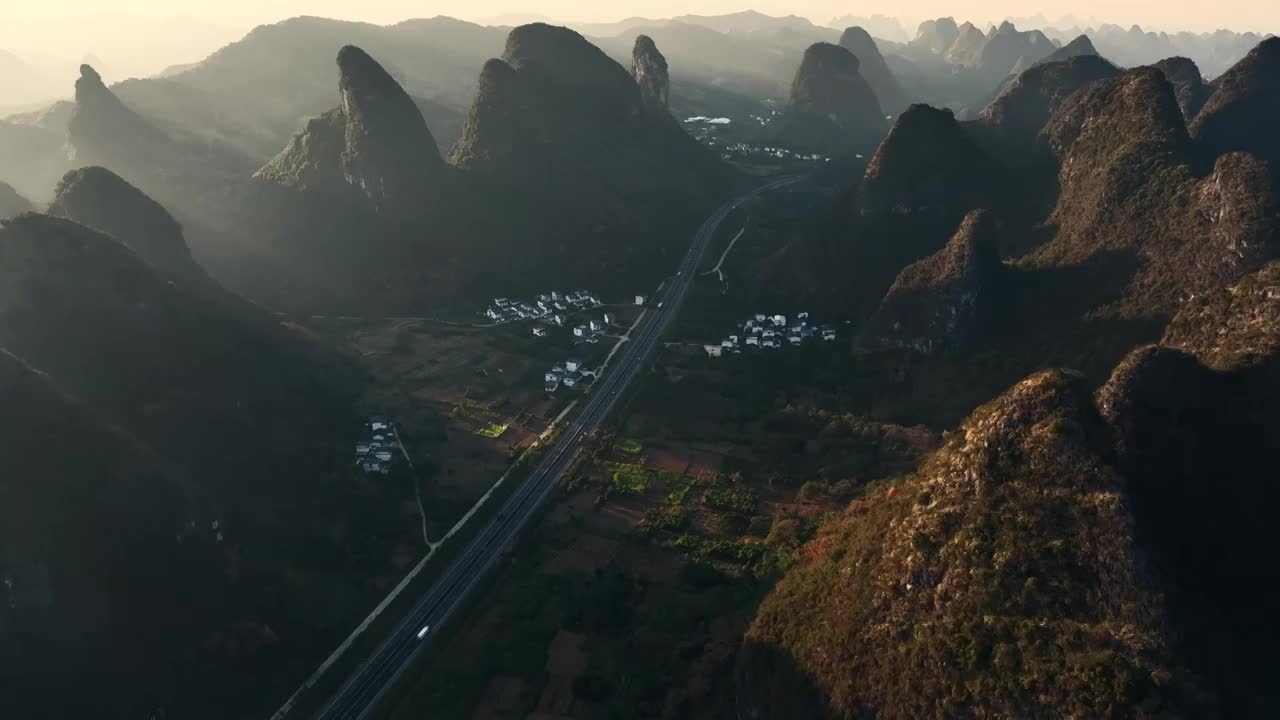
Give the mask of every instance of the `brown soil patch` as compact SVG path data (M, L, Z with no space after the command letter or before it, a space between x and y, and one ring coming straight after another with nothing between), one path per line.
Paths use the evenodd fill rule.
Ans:
M647 450L644 454L646 466L655 470L666 472L685 473L689 465L689 460L686 456L671 451L669 450Z
M573 720L576 701L573 692L573 687L576 677L586 670L588 658L583 648L584 636L580 634L561 630L549 645L546 667L549 678L534 712L529 716L529 720Z
M605 567L614 556L618 545L618 541L592 534L585 534L578 537L572 545L557 552L543 567L543 571L549 574L558 575L574 573L589 574L598 569Z
M521 677L498 676L491 679L478 706L472 714L472 720L519 720L521 713L521 699L528 685Z
M546 666L547 672L552 675L566 675L575 677L585 671L587 667L587 655L583 647L585 636L579 633L561 630L553 639L548 648L548 656Z

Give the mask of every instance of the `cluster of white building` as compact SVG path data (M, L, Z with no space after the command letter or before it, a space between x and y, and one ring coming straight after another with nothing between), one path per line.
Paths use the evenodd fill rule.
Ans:
M801 312L789 323L786 315L779 314L773 315L759 313L737 325L738 333L729 335L717 345L709 344L703 347L710 357L722 357L725 353L740 354L747 348L768 349L780 349L787 346L797 347L810 340L820 339L825 342L834 342L837 337L836 330L829 326L819 326L810 322L809 312Z
M586 369L579 360L571 359L555 365L545 373L545 390L550 393L554 392L561 387L573 388L593 381L596 376L595 372Z
M391 423L387 418L375 416L371 418L367 426L368 437L357 442L355 449L356 463L366 474L389 474L393 462L398 441Z
M726 157L767 157L817 163L829 162L831 158L817 153L811 154L798 153L786 148L770 146L763 146L759 147L741 142L726 146Z
M583 290L578 290L563 293L555 291L539 295L532 301L510 300L506 298L495 298L482 315L496 323L512 322L527 319L544 319L563 324L563 313L600 306L601 302L593 293Z

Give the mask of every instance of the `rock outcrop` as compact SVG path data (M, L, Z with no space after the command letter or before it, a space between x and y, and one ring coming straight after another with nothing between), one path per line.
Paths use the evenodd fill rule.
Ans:
M1191 59L1183 57L1173 57L1157 62L1152 66L1163 72L1167 80L1173 85L1178 102L1188 123L1193 121L1214 90L1205 83L1200 70Z
M1278 579L1273 566L1256 561L1280 551L1280 542L1267 509L1280 501L1280 491L1270 479L1280 458L1280 424L1274 411L1280 399L1280 263L1271 263L1232 286L1203 295L1185 305L1170 325L1160 345L1139 349L1123 360L1099 394L1099 403L1116 439L1118 464L1127 476L1139 525L1150 539L1156 564L1171 583L1168 594L1195 669L1214 681L1222 697L1225 717L1263 717L1273 715L1280 706L1270 682L1280 668L1272 652L1280 632L1265 620L1274 609L1268 599L1238 590L1243 587L1270 586Z
M923 105L913 105L898 118L866 170L858 200L859 210L863 215L964 212L986 206L998 175L995 163L962 128L951 111Z
M1090 38L1083 34L1078 36L1068 43L1050 54L1039 62L1044 63L1058 62L1081 56L1100 56L1100 55Z
M1028 67L1052 54L1057 48L1040 30L1018 31L1012 23L1007 21L988 36L982 48L977 68L994 77L1005 77L1019 67Z
M257 172L257 179L298 189L360 196L379 213L401 217L414 215L433 204L446 169L433 137L415 103L386 70L360 48L345 46L338 52L339 105L307 125L280 154Z
M997 293L1002 264L999 256L996 219L987 211L975 211L967 216L959 229L942 250L905 268L897 277L870 323L869 334L881 342L925 352L947 349L963 349L981 335L986 316Z
M1058 109L1075 92L1095 81L1116 76L1120 70L1094 53L1083 53L1060 60L1037 64L1005 83L996 98L982 110L977 119L975 128L984 145L993 151L1008 165L1030 164L1037 158L1041 132Z
M870 86L880 104L881 109L887 114L896 115L903 111L909 103L906 93L889 67L871 35L861 27L849 27L842 33L839 44L850 52L859 62L859 72Z
M1215 711L1175 648L1158 582L1149 571L1121 474L1110 463L1109 435L1083 378L1058 370L1031 376L973 414L915 474L852 505L801 551L802 557L763 602L740 652L736 682L739 717L759 719L792 717L850 718L1090 716L1102 708L1195 716Z
M959 27L952 17L923 21L918 27L916 35L911 44L926 50L934 54L943 54L954 44L959 36Z
M1089 86L1063 106L1044 132L1059 161L1059 198L1049 221L1058 228L1058 235L1030 258L1030 264L1064 266L1093 262L1135 262L1136 270L1114 309L1123 315L1171 316L1186 298L1221 288L1260 267L1280 249L1277 233L1277 195L1264 163L1244 154L1222 155L1205 178L1197 176L1198 153L1189 136L1172 87L1158 69L1139 68Z
M958 26L958 33L956 39L942 54L943 59L952 64L967 67L978 67L981 63L981 53L987 41L987 35L969 21Z
M1269 163L1274 174L1280 177L1280 134L1275 130L1280 122L1280 37L1273 37L1263 41L1242 60L1214 82L1215 90L1191 125L1191 133L1212 153L1219 154L1234 151L1248 152Z
M85 165L105 165L119 172L129 172L149 164L168 164L174 151L172 139L121 101L105 84L99 74L90 65L81 65L80 77L75 84L75 109L68 123L68 143L75 163Z
M642 101L651 112L662 114L669 112L670 80L668 65L666 59L658 49L652 38L646 35L639 35L636 39L632 57L631 74L640 89Z
M0 180L0 220L34 210L32 204L9 185Z
M728 176L726 168L663 113L659 117L645 109L664 94L658 75L643 89L628 71L573 30L539 23L515 28L508 37L503 58L487 61L481 74L477 94L461 138L450 155L454 165L501 183L535 183L550 188L609 186L626 193L679 186L689 189L708 184L721 185ZM661 55L644 49L646 60L656 71Z
M57 185L55 198L48 211L50 215L67 218L115 237L163 275L186 282L208 283L209 279L193 258L180 225L165 208L109 170L94 165L68 172Z
M861 150L869 152L883 139L887 125L884 113L874 92L860 73L860 61L844 47L827 43L816 43L806 50L791 87L789 104L776 132L776 142L802 152L838 156Z

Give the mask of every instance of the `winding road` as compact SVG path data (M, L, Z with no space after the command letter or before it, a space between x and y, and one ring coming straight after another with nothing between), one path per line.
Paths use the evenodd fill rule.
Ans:
M787 176L721 205L699 228L674 277L653 300L655 307L631 333L633 339L620 350L612 368L597 380L578 414L563 427L556 441L525 480L461 552L438 580L419 598L364 662L356 667L314 717L320 720L363 720L376 716L387 694L417 654L428 649L437 630L462 608L515 539L534 519L564 473L608 415L632 380L644 369L662 335L677 314L705 252L728 214L759 193L794 183L798 178Z

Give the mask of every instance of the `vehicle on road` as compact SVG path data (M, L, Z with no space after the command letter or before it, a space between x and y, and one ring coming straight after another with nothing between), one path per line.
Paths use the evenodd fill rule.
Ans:
M430 630L431 625L425 625L417 634L417 638L420 640L426 636Z

